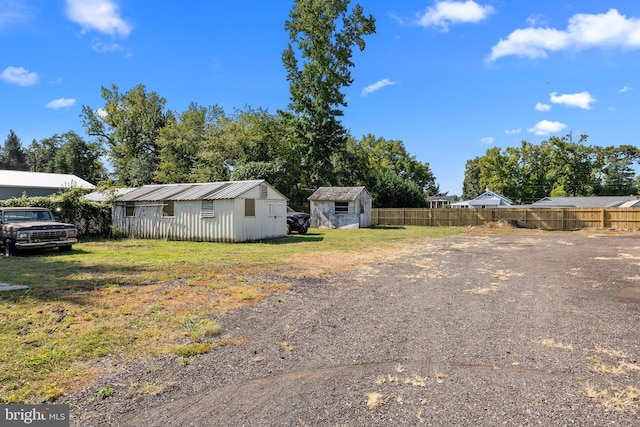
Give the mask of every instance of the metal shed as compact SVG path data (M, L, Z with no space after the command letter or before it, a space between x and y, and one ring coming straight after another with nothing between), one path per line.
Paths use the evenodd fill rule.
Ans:
M286 236L286 212L287 198L264 180L251 180L188 184L147 185L117 198L113 208L113 225L120 228L125 236L140 238L200 241L239 242Z
M311 228L364 228L371 227L372 198L365 187L319 187L308 199L310 202Z

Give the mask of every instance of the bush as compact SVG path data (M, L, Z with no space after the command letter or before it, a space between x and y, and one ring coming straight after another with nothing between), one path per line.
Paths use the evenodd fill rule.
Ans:
M83 197L84 191L78 188L69 188L50 196L28 197L24 194L20 198L15 197L5 200L0 200L0 206L5 207L42 207L51 209L58 221L71 223L75 224L78 229L78 234L81 236L93 235L94 236L103 235L105 236L110 234L111 216L111 208L109 203L99 203L90 201Z

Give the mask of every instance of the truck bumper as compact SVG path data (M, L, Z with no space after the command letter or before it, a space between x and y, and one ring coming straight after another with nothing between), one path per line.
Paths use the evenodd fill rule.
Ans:
M57 241L37 242L30 243L28 242L15 242L15 248L20 250L25 249L40 249L57 248L63 246L70 246L79 242L74 237L73 239L69 239Z

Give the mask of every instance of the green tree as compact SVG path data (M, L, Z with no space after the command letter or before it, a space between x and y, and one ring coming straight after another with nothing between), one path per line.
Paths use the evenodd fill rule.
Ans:
M302 170L308 174L305 184L313 187L323 184L335 183L331 160L333 154L345 149L347 133L339 119L343 114L342 108L347 106L342 89L354 83L351 75L353 47L357 46L361 51L365 48L364 36L375 33L375 18L365 15L362 7L358 4L349 10L349 0L296 0L285 25L290 41L282 56L290 87L290 107L295 116L296 141L302 154Z
M8 135L0 152L0 168L4 169L13 170L27 171L29 168L26 160L26 156L20 139L13 130L10 130Z
M166 183L195 182L197 179L195 171L198 166L199 158L208 140L211 136L218 120L224 115L223 109L218 106L204 107L191 103L187 110L177 115L177 119L171 121L160 130L158 142L160 148L159 163L155 178L159 182Z
M634 164L640 160L640 151L637 147L629 145L624 145L617 147L610 146L602 149L600 152L604 166L602 172L602 195L632 195L638 193L638 187L635 176Z
M56 134L57 135L37 141L35 138L25 151L26 161L31 172L45 172L52 173L55 169L55 160L56 154L62 144L60 136Z
M94 110L88 106L83 106L81 117L88 134L97 138L99 142L108 148L116 179L122 184L136 186L153 182L159 161L159 154L160 148L158 142L159 132L174 116L169 112L165 112L164 108L166 100L154 92L148 93L144 85L140 84L124 94L120 94L117 85L112 85L110 90L102 86L102 95L105 105L102 109Z
M550 169L556 186L562 186L567 194L571 196L587 196L598 194L600 190L600 183L597 177L603 166L598 156L596 148L584 145L587 139L587 135L582 135L576 143L573 139L572 133L562 137L551 137L548 142L553 146L553 157L550 165Z
M482 193L484 189L481 182L481 157L478 156L473 159L467 160L465 167L462 198L466 200L473 199Z
M376 138L374 135L368 134L363 137L361 141L361 145L368 158L368 168L379 173L389 170L401 178L414 183L427 195L435 195L439 193L439 187L436 183L435 178L429 167L429 164L418 161L415 156L410 155L407 151L402 141L398 140L387 140L381 137Z
M61 136L62 145L56 150L54 160L54 168L53 172L60 173L72 174L93 183L97 183L106 177L106 169L100 158L104 155L104 151L99 143L95 142L88 143L74 131L69 131Z

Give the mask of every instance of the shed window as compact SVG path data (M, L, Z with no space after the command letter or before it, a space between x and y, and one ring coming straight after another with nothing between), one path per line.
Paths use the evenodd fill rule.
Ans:
M213 200L203 200L202 202L201 213L201 217L213 218L214 216L214 205Z
M245 199L245 216L248 217L255 217L255 199Z
M335 204L335 214L348 214L348 210L349 202L340 202L336 201Z
M125 205L125 216L128 217L134 217L135 215L135 205Z
M261 184L260 187L260 199L266 199L268 196L268 189L267 185L263 184Z
M174 215L174 201L170 200L169 201L165 201L163 205L163 216L166 217L173 217Z

